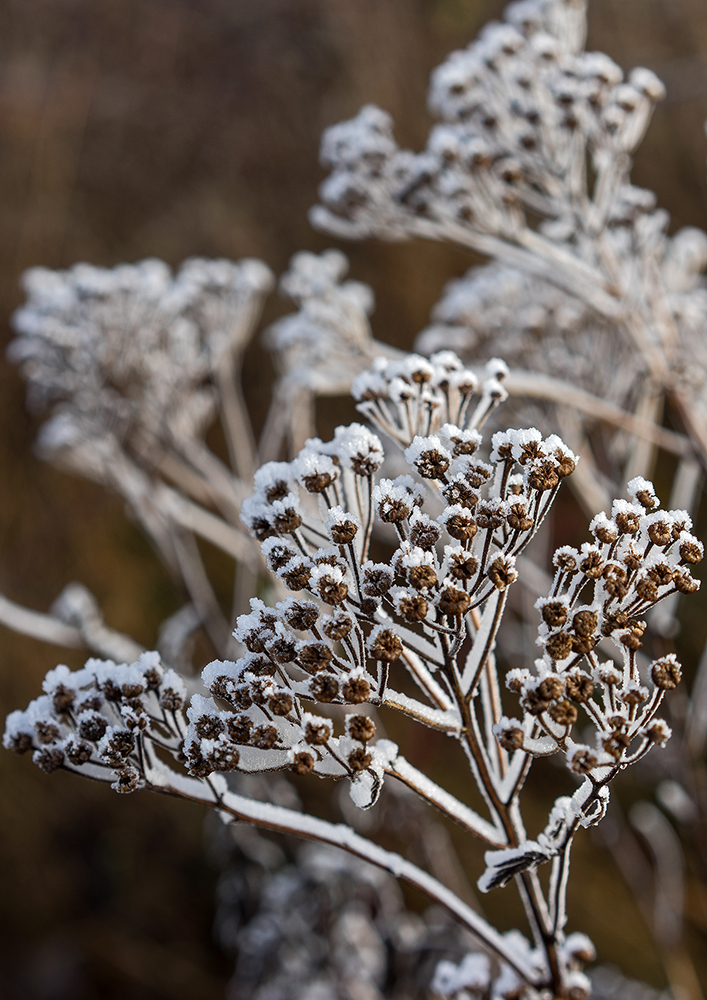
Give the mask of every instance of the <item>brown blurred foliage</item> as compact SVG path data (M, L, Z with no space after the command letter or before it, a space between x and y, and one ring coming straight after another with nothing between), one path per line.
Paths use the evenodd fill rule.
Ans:
M0 319L6 344L9 315L21 299L18 277L30 264L65 267L79 259L105 265L157 255L174 265L189 255L260 256L279 272L300 248L322 250L333 241L311 231L305 218L322 174L316 163L320 130L372 101L394 113L401 142L419 147L429 126L423 105L429 70L503 8L497 0L4 0L0 7ZM0 831L0 995L5 1000L111 1000L119 997L197 1000L222 996L231 966L210 940L214 871L204 858L200 810L142 794L125 800L66 775L47 778L28 762L1 754L2 812ZM43 611L67 582L78 578L97 594L109 623L151 646L158 621L177 607L181 598L113 497L37 462L31 451L38 420L25 414L22 385L15 371L0 361L0 592ZM707 6L703 0L592 0L589 48L602 48L625 68L644 63L668 84L668 100L659 108L640 155L634 182L654 189L676 225L707 225L704 124L707 113ZM447 278L460 274L471 262L467 254L439 245L346 245L354 276L373 285L379 303L373 322L377 337L408 347ZM661 981L645 928L609 858L584 836L578 846L578 868L591 875L571 897L571 916L595 937L604 958L618 962L631 974ZM1 631L0 712L24 705L37 693L44 672L68 654ZM264 352L254 346L246 378L255 414L261 412L270 372Z

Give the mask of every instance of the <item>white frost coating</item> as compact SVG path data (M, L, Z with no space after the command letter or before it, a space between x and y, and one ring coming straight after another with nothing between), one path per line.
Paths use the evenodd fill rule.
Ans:
M466 697L469 693L473 682L481 665L483 656L494 627L494 622L500 602L505 601L506 591L495 591L490 597L484 609L472 648L467 656L461 679L461 690Z
M437 966L431 984L431 989L445 997L450 996L465 988L480 992L488 988L491 977L491 968L488 956L477 953L468 953L458 965L450 961L442 961Z
M451 453L446 449L437 435L431 435L429 436L416 436L404 453L406 461L411 465L416 465L423 456L429 452L434 452L438 453L449 461L451 461Z
M462 803L445 790L430 780L426 775L415 768L402 756L398 754L386 769L389 773L397 776L416 790L429 802L434 805L460 825L487 843L495 846L504 844L506 840L502 830L485 820L469 807Z
M479 940L506 962L527 982L536 984L539 980L538 973L497 931L453 893L426 872L394 853L381 848L342 824L335 824L273 804L250 799L228 790L223 776L212 776L213 791L198 780L174 772L153 756L148 778L153 785L163 788L171 788L190 798L220 807L227 821L238 819L249 821L268 828L291 833L337 846L376 865L419 888L454 913Z

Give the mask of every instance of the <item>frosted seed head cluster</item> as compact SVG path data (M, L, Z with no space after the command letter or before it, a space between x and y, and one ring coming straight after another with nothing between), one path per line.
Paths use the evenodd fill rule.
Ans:
M154 446L169 436L198 437L213 414L216 397L211 381L226 355L240 349L251 334L260 303L273 285L270 269L258 261L205 260L196 258L186 261L175 275L158 259L109 269L80 264L62 273L36 267L26 273L24 281L28 302L16 312L13 321L18 337L10 346L9 357L19 364L28 384L28 403L35 409L51 408L52 418L43 430L40 442L45 449L71 447L71 442L114 435L122 444L141 435Z
M498 741L506 750L523 748L528 753L564 752L570 769L580 775L590 774L595 784L643 756L653 744L664 745L670 730L655 716L664 694L678 685L682 668L673 653L646 664L642 654L647 613L660 601L674 593L692 593L700 587L690 568L702 559L703 546L690 532L691 521L684 511L660 511L653 484L640 477L629 484L628 491L634 501L616 500L610 515L598 514L589 526L597 544L586 543L578 550L568 546L555 551L555 576L550 594L535 603L541 618L537 639L545 654L535 663L535 670L514 670L507 676L507 687L519 694L524 720L502 719L496 729ZM574 742L575 725L580 718L595 730L594 746Z
M400 237L420 231L431 234L458 230L514 236L526 226L525 211L531 206L570 232L581 223L561 201L563 191L573 192L572 175L578 155L587 156L603 171L630 153L642 138L654 105L665 92L656 77L647 70L634 71L625 84L622 72L608 57L581 51L584 11L556 0L536 3L534 17L516 18L513 5L508 10L506 24L492 23L463 51L454 52L431 76L429 109L442 122L431 129L425 150L417 155L397 147L390 115L368 105L355 118L328 129L322 140L321 161L332 172L320 189L321 203L311 214L314 224L340 235ZM651 209L629 191L609 209L614 218Z
M347 257L340 251L331 249L319 255L302 251L293 257L287 270L280 280L279 291L296 305L297 312L284 317L270 326L265 335L266 343L274 353L279 370L284 394L297 393L305 389L324 394L348 392L351 381L371 360L375 350L380 350L382 345L374 346L369 320L374 307L374 296L370 287L360 282L344 279L349 267Z
M457 355L450 351L442 351L427 359L417 355L410 355L401 360L375 359L372 368L361 373L354 381L351 390L359 410L380 430L402 446L412 446L415 438L434 438L450 456L474 453L480 441L478 430L492 411L507 395L501 380L509 373L504 363L493 358L480 375L464 366Z
M176 756L180 752L182 740L182 714L187 698L184 682L174 670L164 668L157 653L145 653L133 664L117 664L112 661L89 659L83 669L76 671L60 666L50 671L43 682L44 694L30 703L25 711L14 711L7 719L2 746L20 753L33 751L33 761L47 773L60 769L75 771L95 779L109 782L114 790L125 793L145 787L145 759L153 744L162 746Z

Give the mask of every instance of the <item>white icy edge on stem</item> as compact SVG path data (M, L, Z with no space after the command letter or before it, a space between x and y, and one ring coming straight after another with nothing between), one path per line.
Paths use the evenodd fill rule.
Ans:
M461 728L461 717L458 710L451 708L445 711L433 708L419 701L391 688L386 688L382 704L399 710L406 715L415 718L431 728L439 730L451 735L458 735Z
M495 641L486 649L491 634L500 600L505 604L506 591L496 591L492 593L485 606L479 627L473 641L472 647L467 657L464 667L461 680L461 690L465 697L470 693L473 681L485 657L492 651L495 645Z
M387 773L398 778L413 789L423 798L470 832L486 842L500 847L506 845L507 839L503 831L485 820L469 807L432 781L408 762L403 756L399 755L386 768Z
M241 820L274 830L293 834L339 847L410 883L447 908L489 949L510 966L530 985L539 985L539 974L510 948L507 941L489 924L450 890L431 875L397 854L386 850L357 834L348 825L332 823L276 805L251 799L229 791L224 776L214 775L203 781L177 773L157 758L155 753L148 749L146 756L145 776L154 789L217 807L225 821Z

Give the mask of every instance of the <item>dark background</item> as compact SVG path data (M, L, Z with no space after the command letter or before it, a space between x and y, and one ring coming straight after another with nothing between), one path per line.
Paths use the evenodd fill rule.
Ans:
M424 106L428 73L453 48L463 46L503 5L485 0L4 0L0 4L0 317L3 346L10 337L8 317L21 300L17 279L28 265L67 266L79 259L105 265L159 255L174 266L189 255L259 256L279 273L298 249L322 250L335 242L311 231L305 218L323 174L316 162L321 129L373 101L394 114L400 143L420 147L430 125ZM63 775L48 778L30 763L0 753L0 996L4 1000L110 1000L121 997L196 1000L221 997L232 966L212 941L213 893L219 870L204 850L203 813L196 807L143 794L121 799L105 788ZM180 598L117 500L87 482L70 478L35 460L31 450L38 423L24 411L24 390L16 371L0 359L0 592L43 611L67 582L78 578L96 593L109 624L152 646L158 621L180 605ZM591 0L589 46L607 51L625 70L640 63L654 69L669 87L638 156L634 181L655 190L676 227L691 223L707 229L704 120L707 116L707 5L701 0ZM466 253L434 244L370 244L343 245L351 259L353 276L374 286L378 304L373 320L376 337L409 347L445 281L463 272L473 259ZM571 923L592 933L604 959L619 962L627 973L663 983L647 932L609 855L585 835L580 842L570 907ZM45 670L66 659L74 667L82 658L0 630L0 715L36 697ZM258 420L270 375L266 357L257 347L249 358L246 380ZM694 952L703 915L697 899L690 932Z

